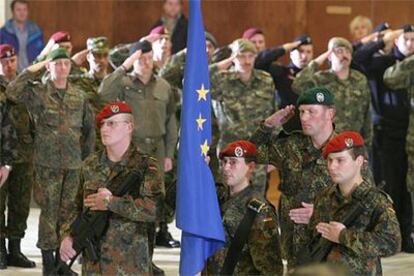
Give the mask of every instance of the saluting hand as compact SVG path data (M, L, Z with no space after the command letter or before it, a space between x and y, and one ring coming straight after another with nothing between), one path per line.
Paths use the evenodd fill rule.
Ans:
M108 210L104 201L105 198L112 195L111 191L105 188L99 188L97 193L92 194L88 196L84 199L84 206L89 208L94 211L103 211Z
M293 105L289 105L284 108L280 110L279 110L267 118L264 122L264 123L266 127L273 127L284 124L285 123L292 117L294 116L294 112L295 106Z
M328 223L324 223L322 222L317 224L316 228L318 232L322 235L322 237L332 242L339 243L339 237L342 230L346 228L344 224L338 222L332 221Z
M136 51L130 56L125 60L121 66L125 68L124 69L128 71L133 66L134 62L140 58L142 54L142 50L140 49Z

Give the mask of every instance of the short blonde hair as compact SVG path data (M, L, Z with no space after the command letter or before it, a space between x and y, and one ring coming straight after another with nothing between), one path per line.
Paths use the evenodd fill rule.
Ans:
M350 31L350 32L353 36L355 30L358 26L365 25L366 25L368 29L368 33L371 33L373 29L373 25L371 19L367 17L362 15L357 15L359 16L354 17L350 23L349 25Z

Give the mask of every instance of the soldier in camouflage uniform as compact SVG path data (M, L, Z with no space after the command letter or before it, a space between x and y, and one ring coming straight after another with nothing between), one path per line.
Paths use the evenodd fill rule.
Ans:
M39 237L37 245L42 251L44 274L54 273L54 259L53 252L59 247L59 227L66 221L68 213L74 206L74 202L79 184L79 172L81 160L89 155L94 150L95 132L91 107L84 93L67 80L71 64L68 53L63 48L58 48L50 53L47 60L30 66L8 85L6 92L10 101L17 103L24 104L31 115L36 129L34 140L34 197L41 209L39 221ZM39 75L43 74L42 69L46 66L51 78L44 83L37 81Z
M224 146L232 141L239 139L246 139L252 134L261 120L263 120L277 109L275 88L271 76L266 72L254 69L254 62L257 51L253 43L245 39L237 39L231 45L233 53L231 57L220 62L210 66L210 87L212 99L212 104L217 121L219 130L218 151L220 151ZM256 170L253 185L262 192L265 193L267 181L267 174L264 166L259 166ZM235 67L226 71L234 61Z
M318 195L315 200L314 209L309 225L309 229L314 239L310 247L311 251L318 244L317 240L326 239L334 244L325 261L347 265L353 275L382 275L380 257L386 257L398 253L401 245L401 238L398 221L389 196L384 192L376 187L372 181L363 177L362 170L367 155L364 146L364 140L358 132L347 131L339 134L331 139L323 151L323 157L327 159L328 169L331 178L327 188ZM352 222L347 225L342 224L345 218L358 203L362 206L362 213L358 214Z
M317 86L325 86L335 94L335 104L336 108L335 127L336 131L348 130L352 130L360 132L366 140L369 147L371 145L372 133L372 127L370 113L371 96L366 77L362 73L350 68L352 57L352 46L350 42L343 38L335 37L328 42L328 51L309 63L296 77L292 84L292 88L294 92L299 94L310 88ZM328 70L317 71L327 58L331 63L331 68Z
M98 263L92 263L85 255L82 267L82 273L86 275L152 275L148 236L147 231L148 222L155 222L159 209L162 197L161 185L162 181L157 167L156 160L142 153L131 141L134 125L134 119L130 108L126 103L115 102L106 106L96 117L96 121L100 128L103 143L107 150L89 156L83 163L81 173L81 184L77 199L76 209L72 210L72 220L81 213L83 208L89 208L94 211L103 211L108 210L112 213L107 231L101 239L99 249L100 257ZM117 189L128 176L132 170L138 170L142 172L143 177L136 187L136 191L121 197L112 195L113 191ZM69 223L62 228L64 238L61 245L61 260L66 261L74 257L75 253L72 247L73 242L69 229Z
M413 44L414 36L414 32L407 32L401 36L407 36L407 41L411 41L411 47L407 46L408 50L407 55L402 61L398 61L392 66L387 69L384 74L384 82L387 87L396 91L397 92L407 94L410 104L410 113L409 122L406 139L406 154L408 158L407 165L408 163L406 181L407 188L411 195L411 202L413 206L413 215L414 213L414 141L414 42ZM402 194L406 192L405 187L399 190ZM396 208L397 212L400 210L397 206ZM401 201L397 200L397 204ZM402 240L406 240L404 236Z
M279 209L279 217L280 221L282 253L287 261L289 270L302 263L300 257L309 241L306 224L296 217L302 213L310 215L315 195L325 187L329 177L326 168L326 161L321 157L322 149L334 133L333 125L334 113L334 96L327 88L313 88L301 94L298 99L297 106L299 110L303 132L295 133L288 137L281 138L271 130L275 127L280 127L294 114L294 107L290 105L268 117L259 127L253 135L250 140L258 146L258 163L270 164L276 166L280 171L281 184L279 188L282 193Z
M5 90L9 81L16 77L17 63L17 58L15 50L11 45L5 44L0 45L0 138L1 142L0 167L0 269L6 269L8 265L27 267L32 267L36 264L28 259L20 252L20 241L24 236L24 232L26 228L26 221L29 213L30 191L31 186L30 181L24 182L17 181L16 177L14 177L14 182L10 182L11 175L9 178L10 171L14 168L16 171L15 161L17 157L17 153L16 149L17 143L17 139L11 116L9 103L6 100ZM9 256L7 253L5 242L6 237L9 239ZM6 207L7 202L7 225L5 215Z
M241 140L229 144L220 154L220 158L223 162L222 166L222 170L224 182L230 189L230 198L221 205L222 216L224 227L226 231L226 245L209 258L203 274L208 275L217 275L221 274L230 246L235 239L239 226L248 212L248 208L253 208L253 206L260 205L256 210L255 217L250 227L244 224L245 229L249 234L235 268L233 275L283 275L283 267L280 248L277 217L274 209L266 200L262 194L255 192L250 182L252 174L255 168L256 150L255 145L247 141Z
M175 113L175 103L173 94L170 86L167 81L153 74L153 54L151 44L145 40L134 45L136 50L132 50L133 54L125 60L123 64L111 74L103 81L99 92L102 99L107 102L116 101L123 101L127 103L131 106L135 122L139 122L134 129L133 138L134 143L139 149L145 153L155 157L160 171L164 178L164 172L170 171L173 167L173 161L178 135ZM156 219L159 224L160 230L166 237L168 247L180 247L179 241L174 240L168 231L167 219L163 214ZM150 235L156 234L149 229ZM132 68L132 73L126 72ZM162 185L163 193L166 188Z

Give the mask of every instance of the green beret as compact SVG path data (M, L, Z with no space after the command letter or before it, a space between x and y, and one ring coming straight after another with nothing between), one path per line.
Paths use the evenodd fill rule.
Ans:
M68 59L70 58L68 53L66 49L62 48L57 48L49 53L47 58L51 61L53 61L59 59Z
M96 37L92 38L88 38L87 41L87 49L93 52L94 53L98 53L105 54L109 52L109 50L108 39L105 37Z
M328 50L330 50L339 47L344 47L348 49L352 54L353 49L352 45L347 39L340 37L334 37L330 39L328 43Z
M257 50L254 44L250 41L246 39L238 39L234 41L233 41L231 45L230 46L232 50L233 54L234 53L251 52L255 54L257 53Z
M300 95L297 101L297 105L298 107L301 105L307 104L312 105L322 105L331 106L335 105L334 100L334 96L330 90L324 87L315 87L306 91Z

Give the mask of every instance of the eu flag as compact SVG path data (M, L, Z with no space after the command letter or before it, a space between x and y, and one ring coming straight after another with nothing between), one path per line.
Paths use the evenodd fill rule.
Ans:
M183 99L181 115L181 125L178 166L177 209L177 227L182 230L180 265L180 275L194 275L203 269L206 259L223 246L225 240L214 180L211 172L205 160L211 143L211 101L209 89L209 75L205 41L205 36L201 10L200 0L189 0L189 25L187 45L187 52L184 76L184 82Z

